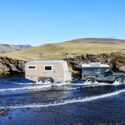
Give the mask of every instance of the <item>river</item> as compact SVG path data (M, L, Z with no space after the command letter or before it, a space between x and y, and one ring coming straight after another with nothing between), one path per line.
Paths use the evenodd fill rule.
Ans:
M49 86L51 85L42 86L33 82L27 80L22 77L10 77L4 78L0 78L0 125L70 125L92 125L101 124L105 125L110 124L110 125L114 124L119 125L125 124L125 84L120 84L114 83L116 84L100 83L95 83L91 85L80 83L69 83L66 85L65 83L59 86Z

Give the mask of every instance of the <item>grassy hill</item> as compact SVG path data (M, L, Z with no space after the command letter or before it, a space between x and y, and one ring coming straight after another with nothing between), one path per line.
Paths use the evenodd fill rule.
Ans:
M125 40L113 39L103 39L89 38L87 39L78 39L64 42L49 44L47 44L32 48L17 52L10 53L6 54L1 54L1 56L9 56L9 57L21 59L26 60L48 60L61 59L65 58L65 54L67 53L74 54L94 54L109 53L107 54L119 52L125 53Z
M23 50L29 48L33 47L29 45L14 45L4 44L0 44L0 53L7 53L17 51Z

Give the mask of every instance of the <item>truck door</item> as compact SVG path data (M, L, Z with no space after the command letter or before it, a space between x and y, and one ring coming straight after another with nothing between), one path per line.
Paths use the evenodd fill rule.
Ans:
M95 68L94 71L95 76L97 81L102 81L103 79L102 69L100 68Z
M110 69L106 69L104 70L103 81L106 82L111 82L115 79L113 79L113 74L111 70Z

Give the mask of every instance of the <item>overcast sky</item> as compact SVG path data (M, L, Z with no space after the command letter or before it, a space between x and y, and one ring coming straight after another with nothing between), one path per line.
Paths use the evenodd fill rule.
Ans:
M101 38L114 38L125 39L125 0L0 0L0 43L17 44L30 44L35 46L43 44L50 43L65 41L73 39L82 38L94 38L92 37Z

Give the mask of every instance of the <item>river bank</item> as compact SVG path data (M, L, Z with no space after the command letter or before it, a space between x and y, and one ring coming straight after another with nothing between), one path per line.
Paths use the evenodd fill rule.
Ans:
M0 57L0 75L2 76L13 75L20 74L24 74L25 70L24 72L24 69L26 61L22 60L14 59L7 57Z
M80 54L79 55L75 54L72 54L66 53L65 56L66 57L61 60L66 60L68 63L69 67L71 67L71 72L78 71L77 73L80 72L81 65L82 63L99 62L106 64L109 64L111 67L113 71L125 72L125 55L122 53L103 54L96 54L98 55L92 54L88 54L84 55ZM0 74L1 76L17 74L24 74L25 72L25 63L28 61L22 60L14 59L7 57L0 57Z

